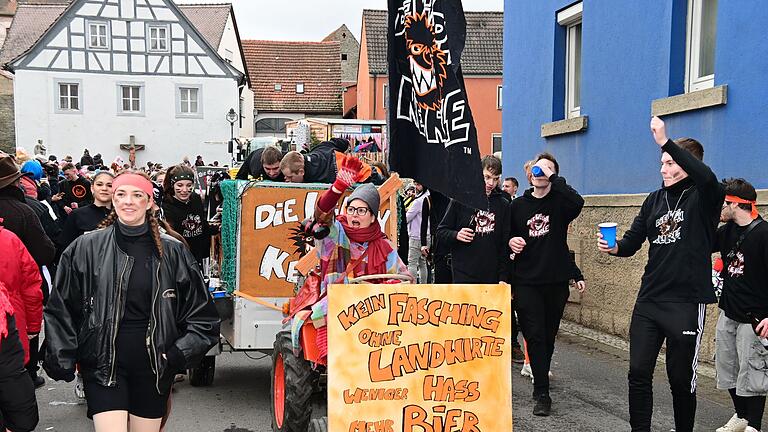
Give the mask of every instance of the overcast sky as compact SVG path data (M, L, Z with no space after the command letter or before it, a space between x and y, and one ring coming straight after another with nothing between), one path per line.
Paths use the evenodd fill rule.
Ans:
M319 41L342 24L346 24L354 34L358 41L360 40L361 14L363 9L386 9L388 0L229 0L233 5L241 39ZM464 10L481 11L503 11L503 0L463 0ZM191 0L176 0L177 3L210 3L213 1Z

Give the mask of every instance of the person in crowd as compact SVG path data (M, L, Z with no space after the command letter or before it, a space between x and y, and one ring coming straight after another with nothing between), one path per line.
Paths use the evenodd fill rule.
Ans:
M718 432L760 432L768 388L764 366L753 360L764 358L766 354L765 339L768 335L768 225L760 216L756 207L757 194L753 186L745 180L731 178L724 182L725 200L721 209L720 221L725 223L717 229L713 251L719 252L724 261L722 273L723 288L719 303L720 311L716 329L716 364L717 388L729 391L736 413Z
M97 169L104 169L104 162L100 153L96 153L93 157L93 165L97 167Z
M515 198L518 190L519 185L518 180L514 177L508 177L504 179L502 186L502 190L508 194L513 200Z
M316 220L330 226L330 234L316 243L321 261L320 266L323 292L329 284L346 282L347 278L375 274L398 274L411 276L405 264L399 258L396 249L383 233L377 218L380 205L380 194L373 184L365 184L357 187L349 197L346 207L340 215L335 216L334 210L343 193L363 175L363 163L353 156L347 156L344 160L333 184L318 200L314 215Z
M542 175L531 177L533 187L511 203L511 238L508 245L512 251L513 268L511 281L514 287L514 302L521 329L526 340L534 381L534 404L533 415L548 416L551 411L552 400L549 391L549 373L555 340L569 294L569 281L573 275L573 263L567 244L568 225L579 215L585 201L559 174L559 165L554 156L548 153L541 153L535 158L533 167L538 167Z
M422 184L414 181L414 186L416 190L416 196L414 201L408 209L406 213L406 219L408 226L409 247L408 260L408 266L410 273L417 277L418 282L423 284L427 283L428 275L428 269L426 260L427 254L421 248L422 213L424 200L428 198L429 193Z
M37 200L43 200L50 199L50 189L47 185L47 182L45 186L40 182L44 178L44 174L42 166L37 160L30 160L25 162L21 166L21 171L23 175L20 180L20 185L26 195L32 197Z
M52 196L52 201L57 203L64 212L64 216L69 215L75 209L82 205L90 204L93 200L93 196L91 192L91 185L88 180L79 175L77 168L71 163L66 163L62 168L65 178L64 180L60 181L58 186L59 194Z
M210 256L211 235L215 233L215 228L209 224L202 199L194 190L195 173L191 168L182 164L170 168L165 178L163 187L164 195L162 206L164 217L171 227L183 236L189 245L193 255L202 268L202 261Z
M70 155L65 155L64 160L63 158L64 163L73 163L73 157Z
M429 191L429 196L423 201L421 236L421 242L422 250L426 255L431 257L433 263L434 283L439 284L447 284L452 283L452 272L451 263L450 246L440 242L437 234L437 230L439 225L446 213L450 199L435 189ZM427 242L427 234L431 235L431 242Z
M444 217L440 223L437 232L440 242L449 247L452 258L453 283L471 284L496 283L509 280L509 251L506 243L509 238L510 216L510 202L507 195L499 189L499 180L501 173L501 160L489 154L481 160L486 193L489 208L481 210L468 207L454 200L450 201Z
M0 392L3 396L0 400L0 429L4 431L21 432L29 432L35 429L39 421L39 415L34 386L24 367L24 361L25 353L15 317L16 313L5 285L0 280Z
M285 181L284 176L280 169L280 164L283 157L283 153L279 148L270 145L253 151L246 158L236 175L236 179L241 180L248 180L250 176L255 180L267 180L279 182Z
M716 302L711 282L711 256L716 228L725 194L724 189L708 166L702 162L704 150L699 142L690 138L682 138L672 142L667 136L664 122L656 116L651 119L651 130L655 141L661 149L661 164L662 188L651 193L644 201L630 228L612 249L599 233L597 246L601 252L621 257L631 257L641 248L645 240L649 241L648 259L630 324L630 362L628 375L630 422L633 431L650 431L653 408L653 372L662 343L666 341L667 374L672 393L676 432L689 432L693 430L696 407L696 369L707 304Z
M80 163L81 166L90 166L95 165L95 163L94 159L90 154L88 149L84 149L83 155L81 156Z
M19 180L22 175L10 155L0 151L0 218L4 219L4 227L14 233L20 238L38 265L43 266L49 265L53 262L55 255L55 246L45 233L39 219L34 212L25 202L24 194L19 185Z
M93 203L74 210L69 216L66 221L57 242L60 251L62 251L74 241L78 237L85 233L95 230L98 226L112 211L112 183L114 176L108 171L99 171L94 178L91 187L91 192L94 198Z
M44 379L37 375L38 368L37 363L36 346L32 353L30 343L37 344L37 337L41 330L43 302L42 281L41 275L38 265L29 253L23 242L11 231L3 227L2 222L0 222L0 275L0 280L8 290L9 299L15 311L14 315L18 332L24 351L24 366L35 387L39 387L46 383Z
M45 330L48 343L44 367L50 377L57 380L72 381L77 363L84 378L89 418L93 419L96 432L126 430L129 422L131 431L158 431L167 407L167 401L175 373L200 360L211 347L218 342L220 321L194 257L179 241L160 233L157 221L152 215L152 184L147 175L136 172L126 172L114 177L113 212L102 224L103 229L81 236L66 249L61 259L52 296L45 310Z
M219 167L219 162L218 160L214 160L212 166L215 167Z
M197 166L204 166L206 165L201 155L197 155L194 165Z
M323 142L315 146L306 154L294 151L288 152L282 159L279 167L287 183L333 183L336 178L336 174L345 158L344 150L348 149L349 144L346 140L339 138L334 138L329 141ZM367 164L362 163L360 182L371 182L375 184L382 184L384 179Z

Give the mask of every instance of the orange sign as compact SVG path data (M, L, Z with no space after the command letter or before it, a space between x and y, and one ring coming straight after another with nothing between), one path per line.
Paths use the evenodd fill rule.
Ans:
M267 183L258 183L245 190L242 197L239 244L239 292L249 295L260 297L293 297L294 285L299 275L297 265L299 261L314 245L313 240L301 235L298 229L301 221L313 215L316 202L321 194L327 189L328 185L295 185ZM380 211L379 218L380 224L389 234L397 231L391 228L396 226L397 217L392 208L388 207Z
M511 392L511 289L509 285L332 285L329 289L328 320L328 397L329 431L435 432L491 432L512 430Z

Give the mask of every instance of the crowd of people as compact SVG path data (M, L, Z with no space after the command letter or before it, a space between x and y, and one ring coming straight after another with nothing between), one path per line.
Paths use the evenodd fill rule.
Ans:
M219 224L210 221L203 199L195 190L195 173L188 159L168 168L153 163L136 170L118 158L109 166L86 150L79 163L40 154L32 156L21 150L15 155L0 154L0 323L0 410L6 430L32 431L38 420L34 388L45 384L38 372L41 362L50 379L78 382L75 389L85 400L97 431L127 430L160 431L169 414L171 387L178 373L198 361L219 338L219 320L201 271ZM398 196L398 246L386 239L376 218L380 203L377 188L390 175L383 164L368 165L349 154L349 141L335 137L304 152L285 152L271 145L250 153L235 177L240 180L332 184L316 203L315 220L328 228L328 234L317 238L322 285L341 282L351 275L400 274L420 283L511 284L513 292L513 361L525 363L521 371L533 379L534 416L551 414L550 369L559 327L572 286L583 293L587 285L567 245L568 226L579 216L586 201L567 182L554 155L541 152L524 166L528 188L518 197L518 179L503 177L500 157L483 156L481 164L488 207L473 209L415 181ZM707 304L719 301L720 313L717 325L717 386L731 395L736 413L718 432L759 432L768 386L765 368L768 350L768 228L756 210L756 190L744 179L719 180L703 161L703 145L691 138L669 140L663 121L653 117L650 130L661 151L662 188L648 195L632 224L616 242L597 234L597 250L618 257L632 257L648 240L648 259L630 324L629 403L632 431L651 431L653 370L662 345L666 342L667 368L677 432L692 432L696 408L696 370ZM711 255L718 251L723 259L722 294L718 300L711 282ZM342 214L333 213L344 192L356 183L364 183L353 191ZM46 346L41 350L37 335L45 326Z

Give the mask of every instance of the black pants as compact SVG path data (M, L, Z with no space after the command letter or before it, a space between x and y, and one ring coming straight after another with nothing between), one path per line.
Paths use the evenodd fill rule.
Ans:
M569 294L568 282L544 285L515 285L515 306L521 330L527 342L527 348L534 379L534 396L549 394L549 372L554 349L555 340Z
M680 432L692 432L696 408L696 369L698 361L698 352L703 332L706 309L706 305L693 303L663 303L637 302L634 309L630 326L630 367L628 376L630 423L633 432L650 431L653 408L653 375L657 357L663 342L666 340L666 369L673 400L673 408L675 419L675 431Z
M520 345L518 340L519 328L516 316L514 312L515 310L515 303L513 299L512 304L512 309L513 313L511 319L511 327L512 347L519 347Z
M434 255L434 284L448 284L453 282L451 259L451 255Z
M8 429L13 432L25 432L34 430L37 425L39 418L34 386L30 376L24 368L24 352L15 323L15 319L7 314L7 323L8 335L0 341L0 430Z

